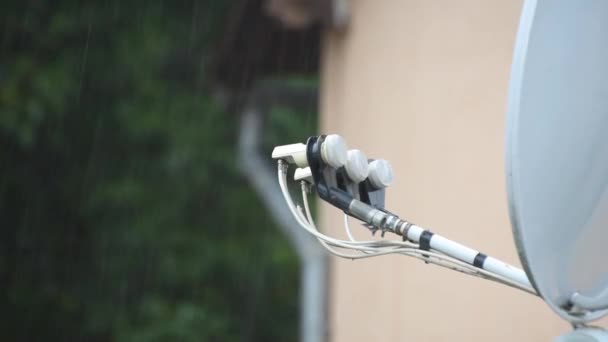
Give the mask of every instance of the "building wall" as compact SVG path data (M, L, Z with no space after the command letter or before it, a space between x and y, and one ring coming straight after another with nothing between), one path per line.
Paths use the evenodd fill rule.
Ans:
M512 52L522 1L498 0L418 0L351 0L352 19L346 32L330 32L325 35L322 62L322 131L343 134L350 146L362 149L369 157L384 158L392 162L396 177L387 197L388 209L422 226L513 264L519 265L509 223L504 172L504 135L507 89ZM539 299L514 289L400 256L392 256L354 261L333 258L330 297L330 335L332 341L547 341L570 328ZM323 227L335 235L344 236L340 212L324 206L321 211ZM365 230L353 224L359 239L370 237Z

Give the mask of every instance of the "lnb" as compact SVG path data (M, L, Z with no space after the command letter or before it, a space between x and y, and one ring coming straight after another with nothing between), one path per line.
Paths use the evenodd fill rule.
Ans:
M363 152L359 150L353 149L355 150L349 150L347 154L347 160L345 166L345 170L347 175L349 179L355 183L359 183L364 181L368 177L369 173L369 167L367 158Z
M372 186L376 189L382 189L388 187L392 183L393 179L393 171L391 165L387 160L379 159L380 160L375 160L369 163L369 176L368 178Z

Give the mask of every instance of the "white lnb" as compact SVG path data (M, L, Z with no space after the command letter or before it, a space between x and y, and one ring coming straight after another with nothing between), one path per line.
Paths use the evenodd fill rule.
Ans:
M389 162L386 160L379 159L381 160L375 160L369 163L369 175L368 177L372 185L377 188L380 189L388 187L393 181L393 173L392 168Z
M306 145L302 143L297 143L295 144L278 146L273 149L272 156L273 159L282 159L291 164L295 164L299 167L303 168L308 166L308 163L306 149Z
M307 167L303 168L297 168L295 171L294 176L294 180L297 181L306 181L310 183L312 183L313 179L312 174L310 167Z
M327 164L336 169L344 166L347 160L347 146L345 140L340 136L335 134L331 134L326 136L321 146L321 157Z
M362 182L368 177L369 173L368 162L367 158L363 152L359 150L353 149L355 150L349 150L347 154L347 161L345 165L345 169L348 176L353 182L358 183Z

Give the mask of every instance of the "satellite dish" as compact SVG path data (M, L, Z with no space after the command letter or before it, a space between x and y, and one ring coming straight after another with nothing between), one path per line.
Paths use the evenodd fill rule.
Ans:
M555 312L570 322L583 323L596 319L608 313L608 204L608 1L602 0L574 1L570 0L527 0L524 5L517 38L512 69L507 120L507 144L506 165L510 214L516 243L522 264L534 287Z

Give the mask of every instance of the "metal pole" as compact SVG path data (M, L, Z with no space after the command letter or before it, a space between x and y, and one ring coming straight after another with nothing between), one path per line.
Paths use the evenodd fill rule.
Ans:
M274 169L271 168L266 156L262 156L258 148L263 130L262 107L257 101L251 101L245 107L242 114L239 141L239 160L243 173L261 199L281 230L295 250L300 260L301 267L300 286L300 342L321 342L326 340L327 330L326 322L327 322L326 314L327 256L315 239L302 230L291 214L283 198L276 180ZM255 96L256 92L252 92Z

